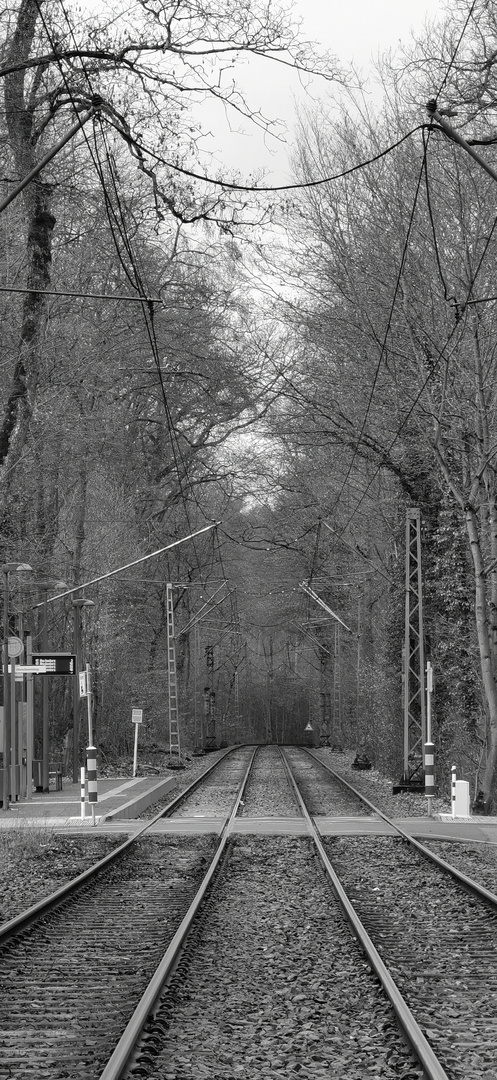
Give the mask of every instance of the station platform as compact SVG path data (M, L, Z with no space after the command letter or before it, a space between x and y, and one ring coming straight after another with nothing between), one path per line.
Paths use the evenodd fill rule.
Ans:
M30 800L24 798L12 803L8 811L0 810L0 828L21 824L53 828L78 828L92 825L93 821L90 804L85 805L86 817L81 818L81 785L65 781L63 791L35 792ZM133 778L125 777L102 778L98 780L98 800L95 805L95 824L118 822L122 824L137 817L175 787L177 778L171 775L161 777L155 776Z
M145 821L138 816L176 787L177 776L169 774L161 776L100 778L98 782L98 801L95 805L95 825L102 831L131 833L143 827ZM64 790L33 794L31 800L23 799L11 804L9 811L0 810L0 829L22 825L70 831L92 827L94 818L87 802L85 818L81 817L80 785L64 780ZM472 841L497 844L497 817L474 816L469 818L453 818L449 813L431 816L393 819L405 832L420 839ZM380 817L331 817L317 816L314 820L321 836L397 835ZM254 817L243 816L232 823L231 833L245 834L306 836L307 828L302 818ZM189 818L161 819L149 830L155 834L193 835L203 833L221 834L226 818L197 814Z

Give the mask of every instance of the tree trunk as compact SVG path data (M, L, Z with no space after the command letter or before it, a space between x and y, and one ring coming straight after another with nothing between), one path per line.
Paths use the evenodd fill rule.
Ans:
M497 765L497 690L488 621L487 585L475 512L472 507L466 507L466 523L475 573L475 613L482 677L488 710L489 728L489 741L486 764L482 784L482 790L485 813L491 813Z
M27 223L27 292L24 299L19 347L0 432L0 483L4 489L9 475L21 456L29 431L39 373L42 332L45 310L45 298L41 293L50 286L50 273L52 238L55 220L50 210L51 187L35 179L30 183L21 196L25 208ZM20 180L36 165L35 140L33 130L34 93L25 94L25 70L19 70L5 77L5 105L6 119L16 172ZM5 61L27 61L31 51L39 9L33 0L24 0L20 7L16 27Z

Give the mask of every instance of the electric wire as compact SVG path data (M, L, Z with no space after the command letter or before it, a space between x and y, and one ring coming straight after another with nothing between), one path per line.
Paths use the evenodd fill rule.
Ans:
M124 302L141 303L145 300L147 304L162 304L163 300L159 297L145 296L130 296L119 294L108 294L88 292L82 292L62 290L42 290L34 288L20 287L9 285L4 286L0 286L0 292L27 294L35 293L42 296L65 297L81 299L90 299L107 300L119 302Z
M451 330L444 346L433 364L409 409L396 431L393 439L387 448L387 454L389 454L398 440L403 430L423 395L428 385L440 364L444 358L444 354L449 346L450 342L458 327L457 323ZM371 478L363 492L357 504L344 525L340 538L343 537L350 524L363 502L382 468L381 462L376 467Z
M176 172L211 185L235 191L261 193L269 193L282 191L303 190L320 186L344 178L373 164L387 156L419 131L430 126L423 123L415 126L397 140L376 154L338 173L317 179L273 186L255 185L246 185L219 179L195 172L168 160L139 140L126 134L141 155L153 158L159 163ZM123 134L120 127L107 115L104 119L119 132Z
M180 495L189 529L191 525L178 459L180 459L183 467L183 476L189 484L195 503L203 515L203 510L198 502L179 444L165 388L155 329L153 304L148 298L127 232L124 214L117 186L111 155L106 144L101 117L100 126L106 151L106 155L115 198L119 213L115 213L107 188L94 127L94 146L93 151L85 131L84 135L101 184L111 234L118 257L131 286L136 289L142 304L142 310L145 326L158 376L168 427L169 436ZM116 236L116 229L119 234L133 271L132 275L121 255L121 251ZM39 0L35 0L49 42L53 49L53 41L48 27L41 12ZM59 59L58 64L65 86L74 108L75 106L71 90ZM92 99L94 97L92 84L83 61L81 65ZM62 1L61 6L70 34L75 42L74 31ZM194 540L193 544L200 571L200 564Z
M426 200L432 235L436 262L439 276L443 287L444 299L447 303L456 303L456 298L454 294L450 295L448 289L443 270L437 237L430 190L430 185L428 169L427 153L429 133L427 138L425 130L423 132L424 154L424 171Z
M477 0L473 0L466 19L464 23L457 43L449 63L442 82L439 87L436 97L438 98L443 91L447 83L458 52L461 45L472 15L476 6Z
M448 301L453 298L458 313L456 298L449 297L442 268L431 205L427 165L427 155L431 126L429 126L427 138L423 128L423 160L415 198L416 204L421 178L424 174L427 197L427 205L434 242L437 265L444 291L444 297ZM418 393L410 409L404 418L387 450L388 455L393 448L408 420L416 407L450 343L455 328L453 328L436 362L432 367ZM457 55L476 5L477 0L473 0L472 4L460 34L443 79L439 87L436 99L440 96L446 85ZM381 464L379 464L353 511L347 520L341 534L343 536L361 505L381 469ZM496 216L475 274L478 274L495 228L497 224ZM342 495L355 458L354 454L351 464L333 507L335 510ZM399 270L391 312L392 316L396 294L400 283L400 272ZM468 298L474 286L475 280L474 274L468 292ZM366 420L362 426L357 445L358 446L362 437ZM413 220L412 213L409 231ZM386 346L386 335L383 342ZM390 315L387 334L391 319ZM372 398L371 393L368 408ZM460 314L456 321L456 325L459 320Z
M344 479L331 509L332 515L335 510L347 485L348 480L355 462L372 406L373 399L385 353L389 334L406 261L422 180L424 174L426 157L426 144L424 148L421 166L419 171L407 229L405 236L393 294L381 346L379 358L376 366L362 423Z

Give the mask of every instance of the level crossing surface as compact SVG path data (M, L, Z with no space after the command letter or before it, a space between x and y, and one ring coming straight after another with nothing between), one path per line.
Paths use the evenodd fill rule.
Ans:
M176 777L169 774L161 776L100 778L98 784L98 802L95 806L95 823L99 831L132 831L144 823L138 816L176 788ZM50 827L59 830L71 830L92 827L91 811L87 804L85 818L81 817L80 785L64 780L63 791L38 792L29 800L23 798L11 804L10 811L0 811L0 829L18 825ZM446 839L472 840L497 843L497 817L476 816L469 818L452 819L447 813L431 817L393 818L409 835ZM332 817L316 816L314 820L322 836L345 835L391 835L394 831L379 818ZM304 823L300 817L277 818L243 817L236 822L233 831L248 834L287 835L303 835L306 831ZM222 818L211 818L205 815L195 815L178 820L164 818L151 828L154 832L189 835L197 833L220 833L224 823Z

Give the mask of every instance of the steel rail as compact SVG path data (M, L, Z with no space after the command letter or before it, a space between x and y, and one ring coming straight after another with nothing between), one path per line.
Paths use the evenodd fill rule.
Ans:
M468 891L489 905L493 910L497 911L497 894L493 893L433 852L420 841L408 833L379 809L365 796L333 769L322 761L308 748L301 747L305 752L351 792L392 828L405 840L425 857L437 865L452 877ZM450 840L450 836L443 838Z
M133 1058L139 1051L138 1042L148 1019L153 1016L159 1004L159 1000L169 979L176 969L187 938L195 918L218 868L231 834L232 825L249 780L255 757L259 748L257 745L253 751L231 812L223 827L218 848L196 895L161 960L144 994L131 1017L112 1055L98 1080L121 1080Z
M287 772L288 778L326 873L330 880L343 912L387 995L397 1016L402 1030L426 1073L427 1080L450 1080L414 1017L356 912L324 849L319 833L301 795L289 764L283 750L279 748Z
M10 920L0 925L0 945L7 941L49 912L54 910L78 892L83 885L94 877L105 867L120 858L128 848L158 821L165 816L162 808L158 813L118 846L79 875ZM165 810L169 810L171 806L176 805L204 780L228 755L240 749L240 745L227 749L225 753L220 757L203 773L192 782Z

